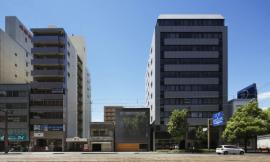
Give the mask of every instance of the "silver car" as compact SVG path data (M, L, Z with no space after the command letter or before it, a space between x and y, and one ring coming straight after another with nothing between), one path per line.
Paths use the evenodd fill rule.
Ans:
M243 155L245 152L243 149L234 145L221 145L217 148L216 149L216 153L219 154L225 154L223 155L232 154L238 154Z

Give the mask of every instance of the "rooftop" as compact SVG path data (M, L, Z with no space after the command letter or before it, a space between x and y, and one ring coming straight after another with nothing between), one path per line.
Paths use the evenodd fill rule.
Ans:
M158 19L224 19L224 17L222 15L218 14L162 14L160 15L159 15Z

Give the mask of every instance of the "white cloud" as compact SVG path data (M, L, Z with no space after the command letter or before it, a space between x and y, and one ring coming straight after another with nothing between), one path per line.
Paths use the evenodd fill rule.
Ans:
M260 93L258 96L258 98L260 101L268 99L270 99L270 92L263 92L265 93Z

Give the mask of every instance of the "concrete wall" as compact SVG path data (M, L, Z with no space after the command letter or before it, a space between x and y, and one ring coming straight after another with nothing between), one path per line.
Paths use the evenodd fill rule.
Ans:
M31 41L32 37L32 35L30 31L23 25L17 17L13 16L6 16L5 19L5 34L7 35L1 37L0 39L2 46L1 48L0 46L0 54L2 65L0 62L0 66L2 70L0 76L0 83L29 83L32 81L31 70L32 72L31 59L33 58L31 53L31 49L33 46ZM10 61L11 60L16 60L16 64L21 64L16 68L14 66L15 63ZM5 73L4 71L8 71L11 69L16 69L18 68L20 71L13 70L9 73ZM18 57L16 57L16 59L13 57L15 52L17 53ZM15 74L19 77L15 78L14 79ZM0 31L2 33L1 36L3 31Z
M8 83L28 83L32 80L31 77L31 71L29 66L31 66L31 62L27 60L25 48L23 48L6 33L0 29L0 82L1 84ZM28 62L28 68L26 65ZM27 75L26 73L28 73L28 77Z
M67 51L69 52L69 56L68 54L66 55L67 59L67 63L66 65L67 69L67 73L68 73L66 77L67 79L67 138L72 138L77 136L77 52L74 45L73 45L71 40L68 37L68 41L70 45L67 45ZM68 75L69 73L69 77Z
M80 58L82 60L83 66L83 137L85 138L89 136L88 132L89 132L90 113L91 109L91 103L90 89L91 91L90 84L90 74L87 68L87 53L86 44L83 37L79 36L71 36L69 37L76 50L77 54Z

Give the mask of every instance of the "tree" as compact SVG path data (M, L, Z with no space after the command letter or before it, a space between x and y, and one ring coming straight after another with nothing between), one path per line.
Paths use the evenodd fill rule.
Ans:
M252 101L248 103L249 104L243 106L237 110L229 120L227 123L226 127L222 135L225 140L229 142L233 142L238 141L238 142L242 139L244 140L245 150L247 150L247 143L249 139L255 138L258 136L256 135L261 135L270 133L270 119L267 114L262 109L258 108L258 103L254 101Z
M198 147L205 147L207 143L207 131L203 131L203 127L200 126L196 128L196 130L195 134L198 145Z
M267 114L270 119L270 107L266 109L265 108L264 112L267 113Z
M180 142L181 140L185 139L185 137L188 127L187 119L188 111L186 109L178 110L180 109L175 109L172 113L169 120L168 125L168 131L170 135L174 137L174 138Z

